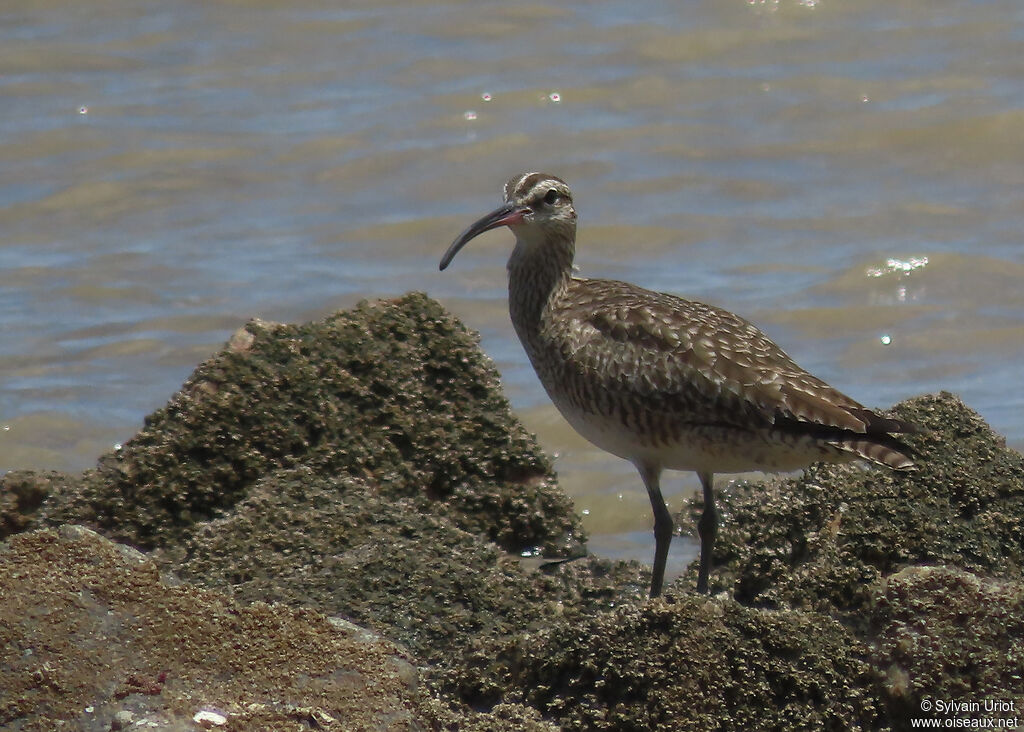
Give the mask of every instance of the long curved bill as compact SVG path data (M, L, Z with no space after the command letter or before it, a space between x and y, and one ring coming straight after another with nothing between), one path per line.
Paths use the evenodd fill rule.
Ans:
M458 236L445 253L440 262L439 270L444 271L455 256L470 240L487 231L498 227L517 224L521 222L526 209L511 203L508 203L477 220Z

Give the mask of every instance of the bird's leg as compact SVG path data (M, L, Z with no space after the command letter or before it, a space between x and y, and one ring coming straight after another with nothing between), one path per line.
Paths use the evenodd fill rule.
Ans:
M660 479L661 467L640 462L636 464L649 495L654 515L654 534L656 544L650 591L650 598L655 598L661 594L669 549L674 529L673 521L661 493L660 486Z
M702 484L704 500L704 509L697 526L701 544L697 592L703 594L708 593L708 581L713 547L717 532L718 519L713 490L713 474L709 472L699 472L698 475Z

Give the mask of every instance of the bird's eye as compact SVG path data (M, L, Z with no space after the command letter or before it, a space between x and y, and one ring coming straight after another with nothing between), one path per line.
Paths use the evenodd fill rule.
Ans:
M559 195L556 189L550 189L546 194L544 198L545 203L550 204L554 204L558 198Z

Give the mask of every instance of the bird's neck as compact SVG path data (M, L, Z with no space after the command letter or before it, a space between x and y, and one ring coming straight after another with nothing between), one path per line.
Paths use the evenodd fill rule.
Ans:
M574 235L552 236L536 241L517 234L517 244L508 262L509 284L509 303L511 319L521 340L525 343L536 336L541 328L544 311L552 300L563 294L571 281L575 248Z

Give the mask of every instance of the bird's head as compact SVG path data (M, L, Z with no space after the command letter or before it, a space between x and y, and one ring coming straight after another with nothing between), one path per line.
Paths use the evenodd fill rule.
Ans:
M442 258L439 269L444 270L462 247L472 239L486 231L507 225L517 237L517 250L530 251L540 247L568 244L570 252L575 239L576 215L569 187L561 178L545 173L532 172L513 177L504 185L505 204L471 224L451 245Z

